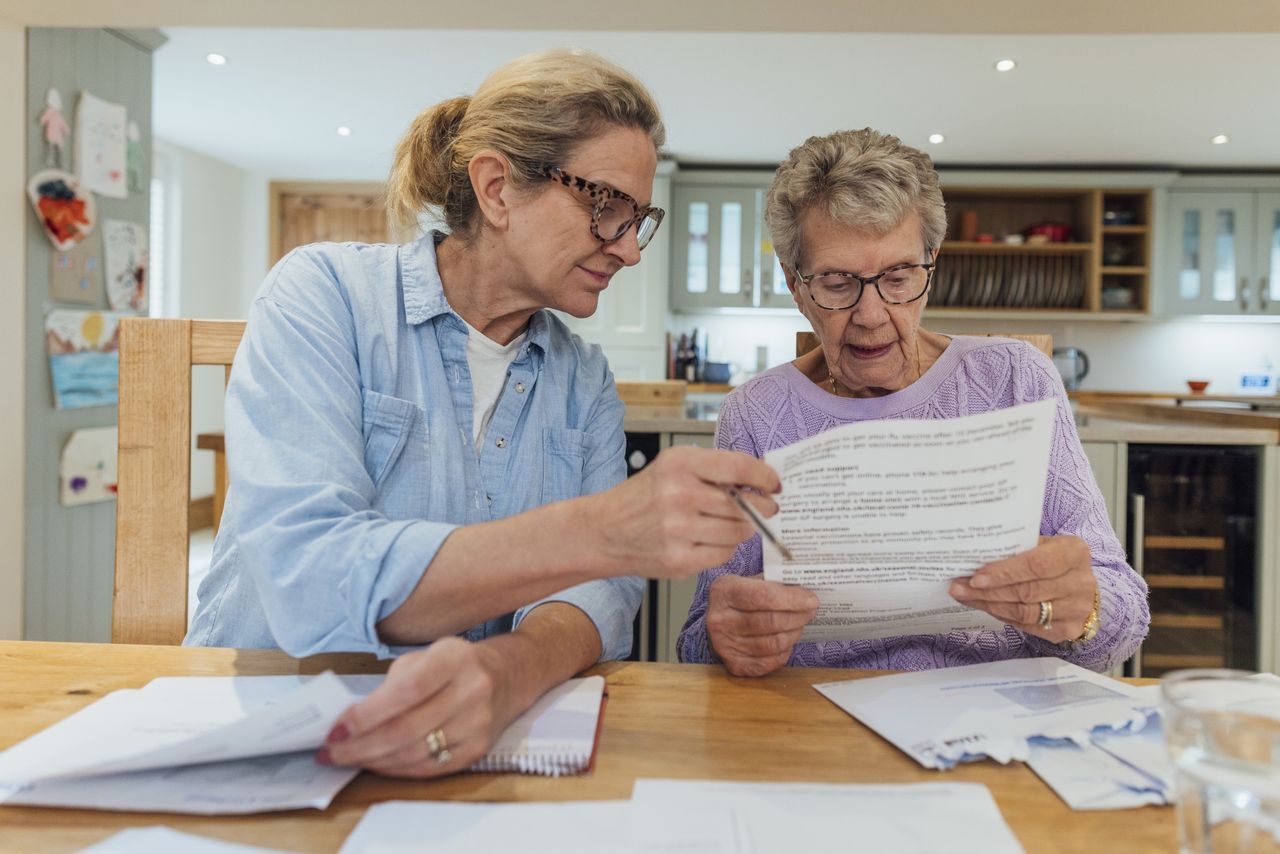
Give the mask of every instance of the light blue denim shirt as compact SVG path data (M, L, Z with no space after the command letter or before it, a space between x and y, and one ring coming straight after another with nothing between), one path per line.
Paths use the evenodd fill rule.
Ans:
M375 625L406 601L446 537L458 526L484 522L612 487L625 478L623 413L610 370L598 346L586 344L546 310L532 315L527 342L517 352L479 454L472 440L472 387L466 356L467 328L446 302L431 236L407 245L318 244L294 250L271 271L253 305L227 390L225 428L230 486L208 576L199 589L199 606L185 644L239 647L278 647L295 656L334 651L373 652L384 658L398 653L379 638ZM627 656L644 581L626 577L587 582L475 627L463 635L473 641L511 630L533 607L548 601L570 602L588 615L600 633L603 660ZM510 543L510 562L521 561L520 543Z

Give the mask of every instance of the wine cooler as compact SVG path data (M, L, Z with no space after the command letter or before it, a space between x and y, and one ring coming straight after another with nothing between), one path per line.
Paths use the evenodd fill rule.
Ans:
M1148 637L1128 668L1132 675L1156 677L1172 669L1195 667L1231 667L1255 670L1258 662L1257 607L1258 514L1259 504L1259 448L1246 446L1134 445L1129 446L1128 550L1132 567L1144 576L1150 590L1151 627Z

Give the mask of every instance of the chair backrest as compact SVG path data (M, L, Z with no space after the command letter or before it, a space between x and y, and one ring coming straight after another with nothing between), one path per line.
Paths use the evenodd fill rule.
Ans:
M1044 353L1051 358L1053 346L1051 334L990 333L978 333L987 337L1002 337L1026 341ZM816 348L819 344L816 333L803 331L796 333L796 356L800 356Z
M118 473L112 643L180 644L187 630L191 441L191 410L192 366L221 364L228 373L244 331L245 322L125 318L120 323L119 370Z

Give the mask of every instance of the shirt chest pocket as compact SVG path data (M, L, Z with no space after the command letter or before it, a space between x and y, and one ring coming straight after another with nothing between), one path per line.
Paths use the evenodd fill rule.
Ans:
M365 442L365 468L379 492L388 484L393 472L410 464L417 470L426 465L428 440L425 411L413 402L366 389L363 400L363 427Z
M563 428L545 428L543 432L543 470L541 504L577 497L582 494L582 483L585 458L589 449L590 438L585 431Z

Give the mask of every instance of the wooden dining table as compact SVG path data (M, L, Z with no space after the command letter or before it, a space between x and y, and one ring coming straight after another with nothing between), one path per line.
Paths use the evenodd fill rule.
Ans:
M763 678L735 678L718 666L613 661L590 670L606 677L608 696L594 769L585 775L555 778L509 774L462 774L430 781L391 779L363 772L325 809L221 817L0 806L0 852L58 852L79 850L125 828L160 824L217 839L302 852L336 852L369 805L388 800L541 801L627 799L637 778L664 778L841 783L973 782L988 786L1011 829L1028 852L1171 852L1177 850L1174 811L1166 806L1114 811L1072 811L1022 763L973 762L946 772L926 770L813 690L814 683L872 676L875 672L787 667ZM254 675L378 671L386 665L366 656L333 655L298 660L277 651L68 643L0 642L0 750L24 739L115 690L140 687L156 676ZM857 840L857 827L849 828L850 840Z

